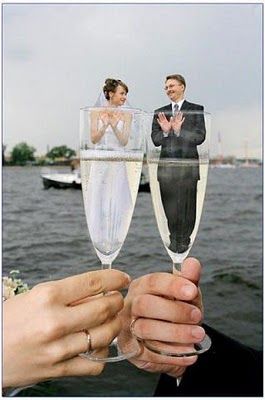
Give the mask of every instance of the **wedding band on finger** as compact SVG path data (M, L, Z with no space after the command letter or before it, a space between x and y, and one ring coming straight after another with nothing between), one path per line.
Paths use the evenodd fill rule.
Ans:
M91 337L91 336L88 330L84 329L83 328L82 333L85 333L86 337L87 348L86 349L84 352L78 354L79 356L80 357L86 359L88 358L93 350L92 348Z
M138 317L134 317L136 318L133 318L130 324L130 331L132 334L133 335L137 337L137 336L134 330L134 326L136 321L137 321Z
M86 334L87 346L87 348L85 353L89 353L92 349L91 338L90 332L89 334L88 330L87 331L86 329L82 331Z

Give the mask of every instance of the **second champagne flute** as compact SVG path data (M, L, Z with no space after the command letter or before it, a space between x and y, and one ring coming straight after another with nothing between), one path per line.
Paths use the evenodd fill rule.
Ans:
M151 191L153 206L161 238L173 265L173 274L181 274L181 264L188 255L193 244L198 230L206 189L209 159L210 114L202 111L191 111L186 109L176 115L179 122L179 128L176 133L173 129L166 135L161 129L158 122L159 115L149 114L149 126L153 126L147 133L147 157ZM208 350L211 345L211 339L206 335L202 342L193 344L169 343L153 343L149 341L144 342L145 346L156 353L178 357L189 356L202 353ZM173 118L171 112L165 116L169 121Z

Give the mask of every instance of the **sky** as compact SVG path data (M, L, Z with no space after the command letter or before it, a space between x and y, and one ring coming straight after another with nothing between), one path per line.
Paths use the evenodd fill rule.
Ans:
M46 154L48 147L66 145L78 151L79 139L79 111L80 107L94 104L103 86L105 79L110 77L124 80L129 88L128 100L132 106L151 111L170 102L163 90L165 78L168 74L179 73L185 77L187 85L185 96L188 101L204 105L206 111L210 112L212 121L210 152L212 158L220 153L233 156L262 158L262 103L263 97L262 66L262 4L181 3L167 4L162 3L62 4L6 4L2 5L3 30L2 43L3 88L3 140L7 155L17 143L24 141L36 149L36 155ZM220 135L221 143L217 142Z

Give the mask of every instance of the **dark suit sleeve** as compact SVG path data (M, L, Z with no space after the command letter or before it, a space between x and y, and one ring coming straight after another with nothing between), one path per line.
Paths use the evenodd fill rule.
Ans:
M152 140L155 146L157 147L162 145L162 141L164 137L163 131L157 121L158 116L158 112L156 111L155 110L152 125L152 132L151 134Z
M180 132L180 139L181 137L184 142L187 142L196 146L201 144L205 140L206 132L204 116L204 107L198 105L197 107L193 109L193 113L192 111L191 114L186 116L187 120L183 122L183 127Z
M179 387L176 386L176 379L172 378L167 375L161 375L159 382L154 395L157 396L205 396L256 396L263 396L263 367L262 352L250 348L232 339L209 327L204 325L206 331L212 340L212 345L209 351L199 356L197 362L186 369Z

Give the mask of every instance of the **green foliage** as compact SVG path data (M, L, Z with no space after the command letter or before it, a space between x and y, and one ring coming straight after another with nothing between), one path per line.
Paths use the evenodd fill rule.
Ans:
M34 154L35 150L36 149L30 146L26 143L22 142L18 144L12 149L11 156L11 160L13 164L18 165L24 165L28 162L34 161L35 159Z
M2 147L2 165L5 165L5 151L7 146L3 144Z
M58 146L53 148L48 152L46 156L51 159L62 158L70 159L76 155L76 152L73 150L64 145L62 146Z

